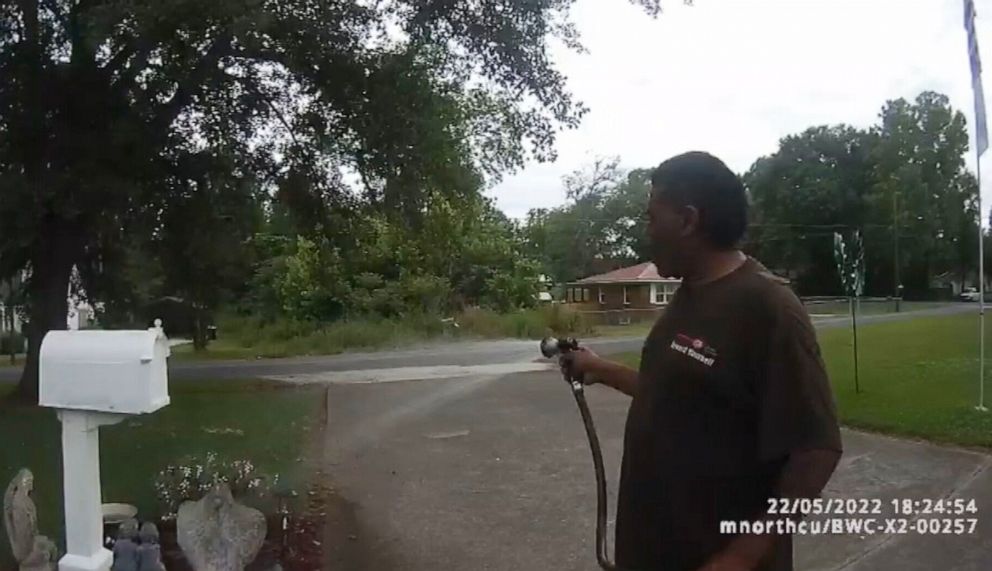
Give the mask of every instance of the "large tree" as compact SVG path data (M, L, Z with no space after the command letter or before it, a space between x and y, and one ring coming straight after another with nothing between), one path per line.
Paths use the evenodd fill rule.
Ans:
M966 171L963 157L969 146L964 116L950 107L947 96L925 91L912 102L902 99L887 102L880 114L880 123L866 130L846 126L818 127L781 139L778 151L753 163L745 178L754 206L754 223L749 236L749 248L778 269L794 271L802 294L833 294L839 291L832 251L832 233L862 230L866 250L867 290L876 296L894 293L896 273L907 292L920 294L928 290L933 276L950 272L963 277L974 267L977 242L976 209L977 185L973 176Z
M866 214L864 210L865 196L869 190L871 166L868 160L869 147L866 133L845 125L811 128L801 133L783 138L777 152L754 163L744 178L754 209L747 247L776 269L799 275L799 289L808 294L832 293L837 287L836 273L833 269L833 233L863 227Z
M931 278L938 274L951 272L962 276L977 264L977 184L974 177L966 171L964 157L969 147L966 120L962 112L953 109L945 95L927 91L920 94L912 102L902 99L887 102L880 115L881 121L873 130L876 142L873 152L874 171L873 176L874 217L876 222L898 226L900 280L910 292L929 289ZM886 241L885 254L873 256L879 261L885 260L884 271L879 277L888 292L894 291L894 245L891 239Z
M547 44L556 37L577 48L578 36L566 17L574 0L507 1L391 0L380 2L312 0L8 0L0 2L0 249L0 280L26 267L29 354L19 390L24 397L36 398L38 351L45 332L65 327L71 268L79 267L87 293L107 290L97 282L119 274L125 248L162 229L168 219L161 205L205 191L205 181L234 178L242 191L275 194L307 215L316 231L341 232L328 213L354 199L340 172L343 166L362 176L365 200L416 214L426 192L446 192L469 171L490 177L521 164L529 156L551 158L556 128L575 125L584 109L566 90L565 79L551 64ZM655 13L657 0L633 0Z
M552 209L534 209L528 213L523 232L530 255L540 261L557 282L563 283L644 260L649 258L646 227L646 212L650 190L650 169L622 170L619 165L619 157L600 158L564 177L563 184L568 199L565 205Z

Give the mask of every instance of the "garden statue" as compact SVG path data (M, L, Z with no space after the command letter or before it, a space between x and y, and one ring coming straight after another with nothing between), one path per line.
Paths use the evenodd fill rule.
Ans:
M147 522L142 525L140 533L140 539L141 543L138 549L138 571L166 571L161 559L161 547L159 543L159 534L155 525L151 522Z
M138 521L132 518L121 523L118 529L117 538L113 546L113 564L110 571L138 571Z
M56 567L57 549L54 543L48 538L38 534L36 508L31 496L34 481L32 472L26 468L21 470L9 484L4 495L3 514L3 521L14 558L18 563L20 571L54 571Z
M241 571L254 560L261 549L266 535L266 522L263 514L258 510L239 504L234 500L229 487L223 483L218 483L206 496L195 502L185 501L179 508L177 516L177 537L179 546L195 571Z

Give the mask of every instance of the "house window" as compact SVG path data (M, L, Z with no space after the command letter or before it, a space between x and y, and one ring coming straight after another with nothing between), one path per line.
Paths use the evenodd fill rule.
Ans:
M590 290L587 288L583 288L583 302L588 302L590 299Z
M601 305L605 304L605 296L602 288L598 288L598 301Z
M671 283L663 283L661 284L652 284L651 289L651 296L653 304L659 304L661 305L669 303L677 288L677 284Z
M623 288L623 301L625 305L629 305L630 304L628 288L625 285Z

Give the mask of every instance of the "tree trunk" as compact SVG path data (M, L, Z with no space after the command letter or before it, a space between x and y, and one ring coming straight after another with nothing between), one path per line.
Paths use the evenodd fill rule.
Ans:
M39 379L38 374L41 343L48 332L52 330L66 330L67 326L69 283L73 265L74 241L64 226L46 234L50 239L41 245L39 254L31 264L31 275L27 292L28 300L28 323L23 327L28 340L27 357L18 387L18 396L27 402L37 403L39 391ZM55 224L49 224L50 229Z
M194 306L193 341L194 351L204 351L207 347L207 343L203 316L202 311L198 308Z
M14 341L15 335L15 298L13 292L8 297L5 303L5 307L4 318L7 331L10 341L9 343L10 361L11 366L15 365L16 357L18 351ZM12 279L10 286L12 292L14 285Z

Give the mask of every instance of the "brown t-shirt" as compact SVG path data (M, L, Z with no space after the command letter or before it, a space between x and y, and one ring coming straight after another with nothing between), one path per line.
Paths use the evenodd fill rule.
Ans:
M792 451L813 448L842 449L834 401L813 328L804 307L787 285L750 257L737 270L718 280L699 286L683 285L650 333L643 348L638 388L628 415L618 501L615 556L619 567L637 570L695 571L734 537L720 532L720 521L755 521L763 516L787 456ZM783 536L759 571L793 571L791 537Z

